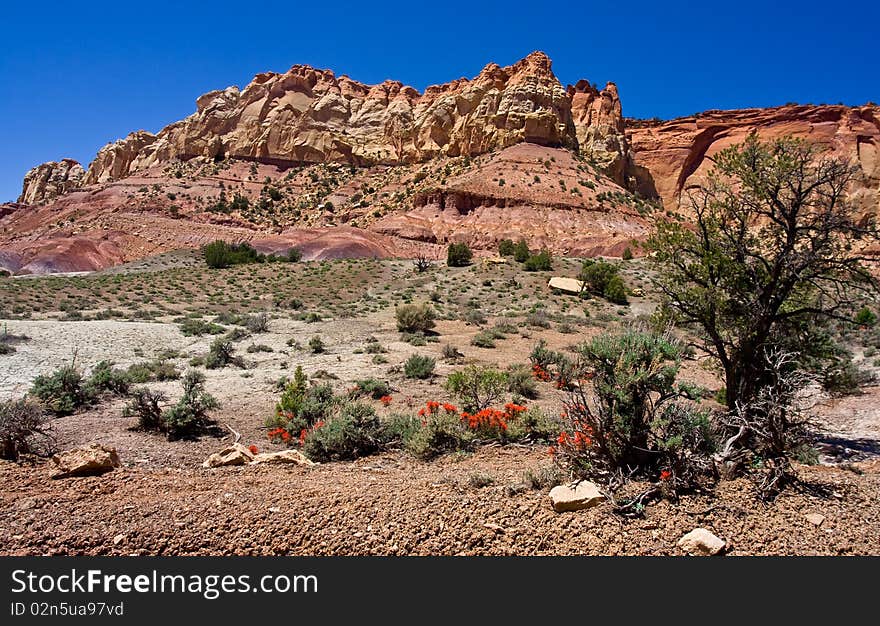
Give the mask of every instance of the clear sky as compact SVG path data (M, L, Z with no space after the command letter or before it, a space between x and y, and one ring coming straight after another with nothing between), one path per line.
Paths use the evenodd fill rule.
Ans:
M255 73L306 63L371 83L393 78L419 88L477 74L486 63L511 64L534 50L543 50L553 59L555 72L564 85L585 78L597 83L617 82L626 116L671 118L707 109L781 105L788 102L861 104L880 100L879 2L756 1L696 2L665 1L487 2L448 0L440 2L295 2L185 2L63 1L7 2L1 11L0 78L5 89L0 104L0 202L17 198L23 173L38 163L70 156L87 165L101 146L138 129L154 131L193 112L197 95L233 84L243 87Z

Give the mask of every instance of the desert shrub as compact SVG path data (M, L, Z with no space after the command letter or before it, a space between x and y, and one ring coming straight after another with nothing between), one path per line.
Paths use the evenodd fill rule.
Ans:
M337 399L333 393L332 387L326 384L313 386L309 386L302 368L298 366L292 379L287 383L276 407L274 415L267 420L266 426L275 431L278 437L273 437L270 429L270 438L279 438L287 443L297 441L303 434L320 422L326 420L337 404Z
M205 391L204 385L205 379L204 374L195 370L189 370L182 378L183 394L176 404L162 413L162 421L165 431L170 439L177 439L194 437L208 430L211 422L208 416L209 411L219 406L217 400Z
M630 247L628 245L623 251L621 256L622 260L626 261L634 259L633 258L633 253Z
M316 336L311 337L308 343L310 349L312 353L317 354L325 352L325 345L322 339L319 335L314 335Z
M546 347L546 341L541 338L533 348L529 357L533 367L536 365L544 369L546 369L560 361L563 356L561 353L550 350Z
M246 349L246 353L256 353L265 352L270 353L275 351L272 347L265 344L250 344Z
M565 404L564 427L553 450L555 459L565 469L577 475L606 481L612 490L622 485L626 478L636 476L663 481L664 486L673 489L692 485L711 468L710 453L714 451L714 441L707 414L696 410L687 400L692 397L692 391L687 385L675 384L684 347L668 334L660 335L630 328L620 334L600 336L578 347L578 360L573 366L577 380L592 379L592 390L583 384L569 389Z
M456 360L464 356L456 347L449 344L445 344L442 349L442 355L444 359L449 360Z
M105 360L101 360L93 369L89 378L86 383L88 390L88 394L96 397L102 394L109 394L121 396L128 394L130 383L129 376L125 370L118 369L113 367L113 362Z
M502 399L507 390L507 375L499 370L489 367L481 367L472 365L463 369L450 373L446 380L445 387L462 405L466 411L474 413L489 407Z
M490 331L481 331L474 336L471 340L470 344L479 347L489 349L497 347L494 341L496 337L494 333Z
M79 409L92 403L94 398L84 380L80 371L75 364L69 364L61 367L51 374L38 376L35 380L29 393L41 401L44 407L56 416L70 415Z
M137 417L139 429L151 431L164 431L161 403L168 399L162 391L155 391L145 387L132 389L129 403L124 407L123 415L127 417Z
M552 264L552 257L548 250L542 250L537 254L529 256L524 264L524 269L527 271L548 271L553 269Z
M532 372L527 366L520 364L512 364L506 369L507 385L508 391L514 395L529 399L533 399L538 397L538 388Z
M531 255L527 242L523 239L520 239L516 244L514 248L513 254L515 261L521 263L525 263Z
M194 318L186 318L179 324L180 332L185 336L201 336L207 334L215 335L224 333L225 328L217 324Z
M11 354L16 352L16 348L14 346L7 343L0 342L0 355L4 355Z
M486 323L487 319L484 313L477 307L470 306L465 308L462 314L463 321L470 325L481 326Z
M162 359L156 359L152 361L136 363L129 366L126 371L126 376L130 383L140 384L152 381L159 381L176 380L180 378L180 374L176 366L172 362Z
M403 445L408 441L423 427L422 420L411 414L394 413L385 421L384 426L385 433L383 437L387 445Z
M541 308L535 308L526 315L526 323L530 326L538 328L550 328L551 324L549 317L545 309Z
M235 355L235 349L231 342L220 336L212 342L209 348L209 351L205 358L205 367L208 369L220 369L232 364L240 366L243 365L241 359Z
M500 256L505 257L513 256L515 250L515 246L514 242L510 239L504 239L499 242L498 252Z
M247 315L244 319L244 325L247 329L249 331L253 333L264 333L269 331L269 318L268 314L264 312L259 312L261 313Z
M302 258L302 252L299 248L293 247L287 251L286 257L288 262L299 262ZM296 308L295 306L291 308Z
M565 476L556 465L545 465L534 468L530 468L525 471L523 475L523 483L527 488L535 490L547 490L563 482L565 478Z
M0 459L16 461L22 454L41 453L49 453L54 443L45 426L46 417L42 405L27 398L0 401Z
M877 321L877 316L869 307L862 307L856 314L854 318L855 325L873 327Z
M450 267L461 267L469 265L471 262L473 254L469 247L464 243L454 243L449 245L447 252L447 265Z
M404 442L405 449L418 458L426 460L448 452L469 449L472 445L475 437L473 433L462 425L462 421L455 413L437 412L426 417L423 426L412 432Z
M396 308L395 312L397 329L398 331L406 333L426 333L435 326L435 314L433 308L427 304L405 304Z
M434 359L427 356L414 354L408 358L404 365L404 373L407 378L416 379L426 379L432 376L436 363Z
M619 274L619 269L616 265L600 260L587 259L583 264L577 279L583 282L585 290L592 294L601 296L614 303L623 304L627 302L625 286Z
M320 426L309 431L303 441L303 451L310 459L322 462L336 460L351 460L372 454L381 449L385 442L385 430L372 406L355 402L344 405L339 412Z
M369 396L373 399L377 400L391 393L391 389L387 382L372 378L357 381L355 389L351 395L357 397Z
M221 240L217 240L204 246L202 249L203 256L209 268L219 269L228 267L232 265L254 263L262 262L266 258L247 243L231 244Z

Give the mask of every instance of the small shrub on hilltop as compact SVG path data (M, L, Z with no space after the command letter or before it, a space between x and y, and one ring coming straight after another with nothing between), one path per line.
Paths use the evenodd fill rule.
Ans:
M857 313L854 319L855 325L871 327L875 325L877 321L877 316L869 307L862 307Z
M16 461L21 455L35 453L47 453L51 451L54 442L45 427L46 418L41 404L25 398L0 401L0 459Z
M461 267L469 265L471 262L473 254L467 244L461 243L454 243L449 245L447 253L447 265L450 267Z
M436 363L434 359L427 356L415 354L408 358L404 365L404 373L407 378L416 379L426 379L432 376Z
M425 333L432 329L435 325L435 314L433 308L427 304L405 304L396 308L395 314L397 327L398 331L406 333Z

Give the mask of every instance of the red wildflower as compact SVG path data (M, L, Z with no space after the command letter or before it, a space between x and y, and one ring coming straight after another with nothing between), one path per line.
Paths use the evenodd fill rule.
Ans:
M667 470L662 470L660 473L660 480L665 481L669 480L672 476L671 472Z
M380 402L386 407L390 405L393 399L391 395L385 395L380 398Z
M453 405L449 403L443 403L442 407L448 414L452 414L457 412L457 408Z
M253 444L252 443L249 447L249 451L253 454L255 455L259 453L259 450L257 446Z
M280 434L282 441L287 442L290 440L291 436L289 432L285 430Z
M308 434L306 429L302 429L299 436L299 443L302 447Z
M548 453L550 456L554 456L556 454L557 450L555 446L549 446L548 449Z

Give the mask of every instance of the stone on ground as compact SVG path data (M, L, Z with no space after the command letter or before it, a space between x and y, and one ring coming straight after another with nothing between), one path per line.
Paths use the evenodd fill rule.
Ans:
M575 295L579 295L583 288L583 282L576 279L565 277L553 277L548 281L548 286L552 289Z
M52 459L57 466L51 478L62 478L80 476L90 476L99 475L110 471L120 466L119 456L115 448L107 447L97 443L93 443L84 447L68 450L54 455Z
M553 488L550 492L550 499L555 512L573 511L582 509L591 508L600 504L606 499L593 482L581 481L577 483L569 485L560 485Z
M254 456L249 449L238 443L235 443L220 451L212 454L205 460L202 467L218 467L243 465L254 461Z
M721 539L706 529L702 528L696 528L685 535L679 540L678 545L681 549L690 554L706 556L715 555L721 552L726 545L725 541Z
M259 464L259 463L280 464L314 465L316 464L300 452L295 450L283 450L278 452L259 453L254 456L252 463Z

